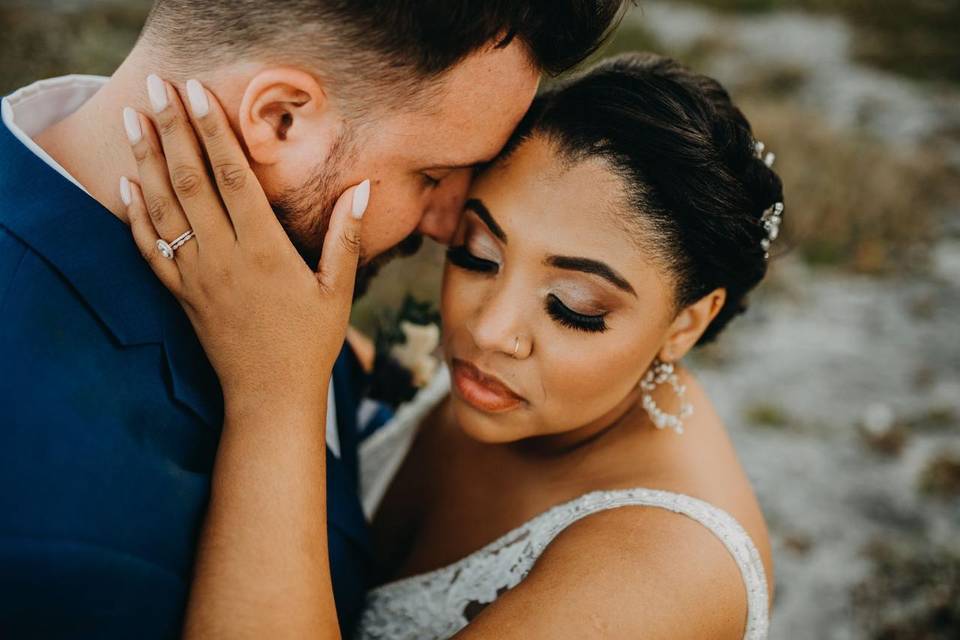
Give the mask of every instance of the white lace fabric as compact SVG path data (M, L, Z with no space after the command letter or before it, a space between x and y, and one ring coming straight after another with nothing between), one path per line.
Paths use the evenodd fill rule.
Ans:
M493 602L500 594L518 585L528 574L539 557L556 536L576 521L604 510L628 506L645 506L663 508L689 517L706 527L721 540L737 564L746 587L748 610L744 640L761 640L767 637L769 619L766 577L760 555L746 531L730 514L706 502L687 495L645 488L592 492L550 509L477 551L446 567L392 582L368 592L366 607L355 635L356 640L424 640L449 638L465 627L481 608ZM374 450L403 441L408 448L419 422L445 395L444 388L449 389L449 377L442 371L431 385L384 427L385 435L361 447L361 472L378 476L362 482L365 508L373 512L383 495L382 477L385 473L394 474L398 464L385 463L386 458L404 457L391 446L390 456ZM368 490L379 493L368 500Z

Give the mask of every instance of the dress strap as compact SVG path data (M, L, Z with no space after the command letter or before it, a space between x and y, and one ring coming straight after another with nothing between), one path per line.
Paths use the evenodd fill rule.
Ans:
M548 521L544 536L538 536L544 548L565 529L580 519L601 511L626 506L646 506L663 508L689 517L704 526L720 539L737 564L746 587L748 606L747 622L744 640L762 640L767 637L769 622L769 607L766 575L760 555L748 533L729 513L702 500L683 494L644 488L592 492L541 515Z

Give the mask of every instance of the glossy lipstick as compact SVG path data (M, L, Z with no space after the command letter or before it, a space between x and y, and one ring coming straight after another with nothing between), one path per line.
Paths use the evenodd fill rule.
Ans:
M458 396L474 408L487 413L503 413L519 407L524 402L524 398L515 393L496 377L482 372L475 366L463 360L454 359L452 365L452 379L454 388Z

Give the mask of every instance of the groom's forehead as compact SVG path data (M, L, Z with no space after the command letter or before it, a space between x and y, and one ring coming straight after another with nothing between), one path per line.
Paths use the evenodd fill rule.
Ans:
M432 100L396 120L398 132L409 143L431 154L431 162L438 167L456 168L471 166L492 160L504 145L532 102L539 82L539 74L530 64L526 54L518 44L515 50L501 50L477 54L460 63L443 82Z

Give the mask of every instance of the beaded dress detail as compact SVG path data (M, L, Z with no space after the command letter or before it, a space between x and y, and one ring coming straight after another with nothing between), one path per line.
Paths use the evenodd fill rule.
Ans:
M449 638L466 626L472 618L501 594L520 583L552 540L566 528L580 519L604 510L627 506L646 506L666 509L689 517L706 527L720 539L738 565L746 587L748 607L744 640L764 640L767 636L769 619L766 577L758 551L743 527L727 512L694 497L661 490L635 488L631 489L593 492L549 509L479 550L454 563L436 570L391 582L371 590L355 636L356 640L421 640ZM449 376L445 369L384 427L361 445L361 486L365 511L371 515L385 492L384 474L392 478L409 447L420 421L444 398L449 388Z

